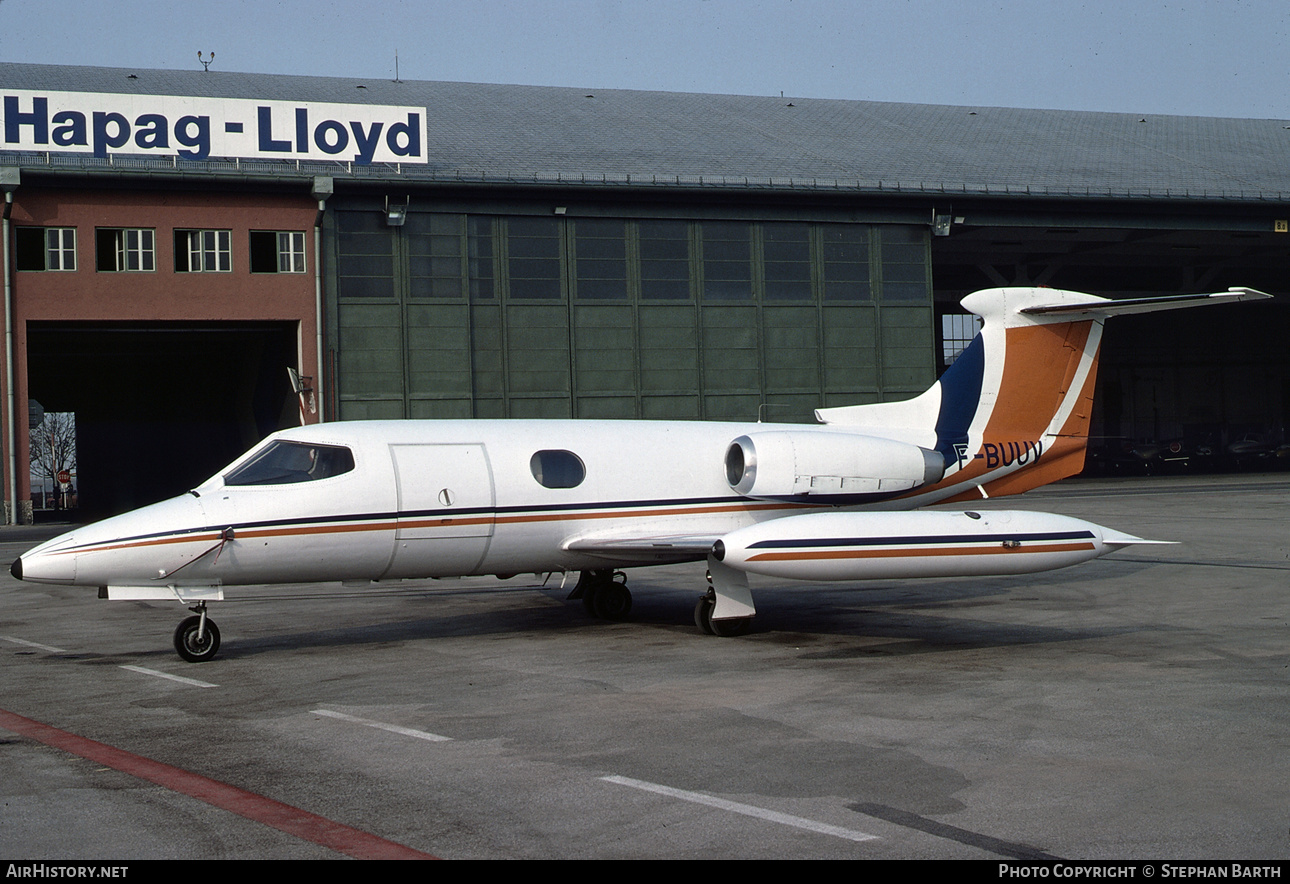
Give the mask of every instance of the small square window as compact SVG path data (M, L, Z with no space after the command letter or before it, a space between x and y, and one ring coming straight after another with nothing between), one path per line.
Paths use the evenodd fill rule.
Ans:
M305 244L305 236L304 232L282 231L251 231L249 240L250 248L249 253L250 273L306 273Z
M231 272L231 232L227 230L175 230L175 272Z
M96 269L101 272L151 272L155 270L155 232L151 229L119 228L98 228L96 232Z
M75 228L18 227L15 231L15 268L20 271L76 271L76 245Z

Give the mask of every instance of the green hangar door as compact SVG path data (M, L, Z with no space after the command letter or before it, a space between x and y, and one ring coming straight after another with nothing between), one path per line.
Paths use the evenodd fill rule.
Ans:
M287 367L297 367L297 322L254 323L212 322L190 323L30 322L27 331L28 395L48 413L69 412L75 414L77 518L96 518L142 506L184 492L208 478L270 432L299 423L299 408L288 378Z

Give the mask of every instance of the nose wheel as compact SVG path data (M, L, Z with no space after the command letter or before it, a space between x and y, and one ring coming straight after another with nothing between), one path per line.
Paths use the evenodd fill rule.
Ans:
M207 617L205 602L191 608L195 615L188 617L181 621L174 633L174 647L179 656L186 661L196 663L210 661L216 654L220 645L220 633L213 620Z

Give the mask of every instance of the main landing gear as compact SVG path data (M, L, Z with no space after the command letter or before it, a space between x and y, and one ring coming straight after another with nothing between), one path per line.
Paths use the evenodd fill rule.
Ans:
M717 596L714 589L710 588L707 592L699 598L694 610L694 620L696 625L703 633L720 637L732 637L744 635L748 632L751 626L752 616L713 620L712 615L717 603Z
M220 633L213 620L207 617L205 602L201 602L189 609L197 616L188 617L181 621L174 634L174 647L179 656L189 662L197 663L211 660L216 654L220 645Z
M723 637L742 636L749 631L755 611L745 575L710 558L707 579L710 586L694 608L694 622L702 633ZM613 621L627 620L632 606L632 597L626 585L626 577L623 572L606 569L582 571L568 599L582 599L585 610L593 617Z
M586 610L593 617L613 621L623 621L629 617L632 605L632 596L626 585L626 576L622 571L604 570L582 571L569 599L581 599Z
M724 637L740 636L748 632L756 612L745 573L729 567L709 553L707 577L709 588L696 604L694 618L697 627L704 633Z

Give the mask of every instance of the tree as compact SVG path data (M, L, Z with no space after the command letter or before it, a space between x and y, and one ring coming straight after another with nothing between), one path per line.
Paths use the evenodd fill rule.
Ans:
M49 479L57 491L57 476L62 469L73 473L76 468L76 436L75 413L50 412L45 414L39 426L31 429L29 434L30 456L30 472L33 478L39 477L43 480Z

